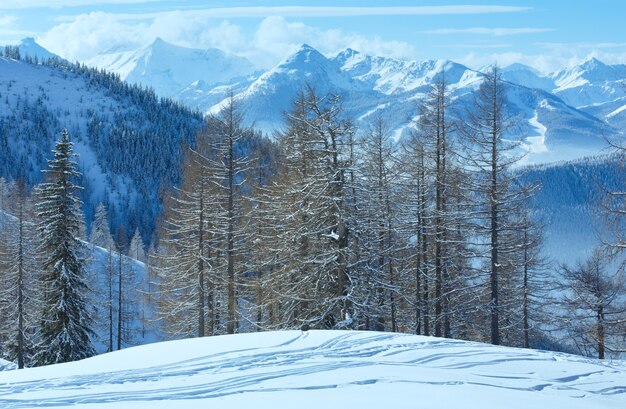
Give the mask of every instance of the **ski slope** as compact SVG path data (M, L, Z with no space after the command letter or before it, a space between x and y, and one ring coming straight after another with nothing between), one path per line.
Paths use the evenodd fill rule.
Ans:
M626 408L626 365L623 361L605 362L564 354L493 346L462 341L401 334L339 331L285 331L235 335L167 342L132 348L73 363L0 373L0 407L5 409L45 407L98 408L187 408L359 408L524 408Z

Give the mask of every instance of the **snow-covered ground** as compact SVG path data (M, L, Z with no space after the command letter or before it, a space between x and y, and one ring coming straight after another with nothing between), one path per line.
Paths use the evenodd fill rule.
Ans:
M12 370L17 368L17 365L13 363L0 358L0 371L3 371Z
M69 364L0 373L0 408L64 407L81 408L258 408L478 408L539 408L564 409L626 408L626 365L623 361L605 362L565 354L492 346L483 344L410 335L368 332L324 331L284 331L173 341L128 349Z

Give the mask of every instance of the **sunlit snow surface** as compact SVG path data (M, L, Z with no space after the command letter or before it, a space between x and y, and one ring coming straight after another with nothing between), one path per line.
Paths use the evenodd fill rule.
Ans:
M510 348L420 336L367 332L321 331L284 331L195 339L148 345L100 356L80 362L26 370L0 372L0 408L62 407L85 408L316 408L565 408L626 408L626 365L622 362L603 362L570 355Z

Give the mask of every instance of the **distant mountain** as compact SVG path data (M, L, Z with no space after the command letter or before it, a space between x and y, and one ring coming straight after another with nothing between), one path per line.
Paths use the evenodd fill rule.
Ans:
M218 113L230 91L240 98L248 121L267 134L271 134L283 125L284 113L297 93L308 83L321 95L331 92L341 95L347 115L357 123L365 123L376 113L382 113L398 139L416 118L418 104L429 88L443 72L452 97L454 114L461 118L471 105L474 94L483 78L480 72L452 61L442 60L408 61L363 54L349 48L333 56L326 56L305 43L274 67L264 72L255 72L252 63L245 59L215 50L196 50L175 46L157 38L152 44L138 50L113 50L89 61L88 65L102 67L117 73L126 81L152 86L158 95L171 97L193 108L210 113ZM596 59L588 59L580 64L546 76L527 65L515 64L502 68L503 79L507 82L509 104L507 114L515 120L509 136L522 140L530 153L525 160L529 163L541 163L574 158L597 153L605 146L604 137L615 137L626 125L626 65L607 65Z
M551 91L568 103L603 120L614 126L622 128L626 127L626 65L621 64L615 65L607 65L595 58L590 58L577 65L558 72L551 75L556 87Z
M502 68L502 77L507 81L530 88L535 88L550 92L552 92L556 86L554 80L551 78L543 75L532 67L520 63L516 63Z
M121 50L114 50L96 57L86 62L88 66L102 68L118 74L125 81L152 87L158 95L168 97L176 97L187 88L194 87L194 83L214 86L253 74L255 69L252 63L245 58L226 53L220 50L212 48L204 49L192 49L174 45L157 38L154 42L138 50L133 51Z
M523 172L523 182L539 183L541 187L532 200L532 205L540 218L546 226L544 252L555 263L572 263L576 260L580 260L590 255L595 247L600 243L607 227L601 209L603 198L602 188L614 191L624 190L623 165L618 156L607 154L575 160L528 167Z

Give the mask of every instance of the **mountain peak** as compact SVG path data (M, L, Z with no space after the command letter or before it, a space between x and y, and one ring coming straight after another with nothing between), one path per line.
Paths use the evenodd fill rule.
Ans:
M586 59L578 66L586 70L594 70L601 69L607 67L607 65L595 57L591 57Z
M540 74L539 73L535 68L522 63L512 63L502 68L503 73L504 72L519 71L527 71L536 75Z
M279 65L288 65L292 66L294 65L299 66L313 62L323 63L329 60L317 50L307 44L301 44L296 50L295 52L282 61Z
M20 44L25 45L33 45L37 44L38 45L33 37L25 37L27 38L22 39L20 43Z
M148 48L154 48L171 47L175 45L166 41L160 37L156 37L153 41L153 42L149 44Z
M301 43L298 47L297 51L295 52L310 51L317 51L316 49L309 45L305 43Z
M24 56L36 57L40 59L58 58L58 56L52 53L40 45L36 41L33 37L27 37L22 39L18 45L19 50L21 55Z
M343 64L347 61L357 56L361 56L360 52L357 51L351 48L346 48L346 49L340 52L336 55L335 59L341 63L339 64Z

